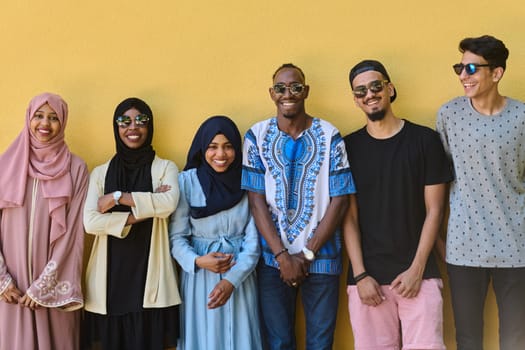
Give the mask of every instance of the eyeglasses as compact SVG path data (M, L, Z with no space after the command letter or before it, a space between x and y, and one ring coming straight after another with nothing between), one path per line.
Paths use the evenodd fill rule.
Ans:
M277 83L279 84L275 84L272 88L276 94L284 94L287 88L289 90L292 95L298 95L302 93L305 89L305 85L304 85L300 83L293 83L289 86L287 86L283 83Z
M135 125L137 127L146 127L150 121L150 117L148 115L144 114L140 114L134 117ZM122 128L128 128L131 124L132 122L132 118L126 115L124 115L116 118L116 123Z
M482 64L468 63L466 64L460 63L453 65L453 68L456 74L460 75L462 72L464 68L465 70L468 75L472 75L476 73L478 69L478 67L490 67L493 65L489 64Z
M373 93L380 93L389 82L388 80L376 80L371 82L366 86L364 85L357 86L353 89L353 93L356 98L362 98L366 96L369 90Z

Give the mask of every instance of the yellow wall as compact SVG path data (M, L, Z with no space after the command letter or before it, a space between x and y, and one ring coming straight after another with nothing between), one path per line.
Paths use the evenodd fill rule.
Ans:
M462 91L450 67L461 59L456 46L463 37L489 33L501 38L511 50L507 73L501 84L503 94L525 100L525 48L523 44L525 9L521 0L504 0L425 1L417 0L391 1L326 0L280 1L271 0L187 1L94 0L90 1L59 0L41 1L3 1L0 19L2 131L0 135L0 150L4 150L20 131L26 106L31 97L45 90L60 93L69 102L70 112L67 139L71 149L86 160L90 168L108 159L114 152L111 119L116 104L126 97L134 95L144 99L152 106L156 119L154 146L160 155L172 159L181 167L194 132L203 119L213 114L225 114L234 118L243 133L255 121L271 116L275 109L267 94L274 68L285 62L292 62L304 68L311 91L307 107L309 112L333 122L345 135L364 123L364 118L352 102L347 80L348 69L363 58L375 58L384 62L399 93L394 108L398 115L428 126L434 126L436 111L440 105ZM336 335L336 349L350 349L352 338L345 307L346 298L342 287L340 315ZM487 316L487 347L494 350L497 336L496 310L491 296ZM446 342L453 350L453 326L448 295L446 291Z

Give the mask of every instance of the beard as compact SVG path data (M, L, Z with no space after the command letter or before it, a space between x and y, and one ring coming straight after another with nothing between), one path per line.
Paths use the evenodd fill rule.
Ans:
M386 112L385 110L381 110L379 111L374 112L370 113L367 113L367 116L369 120L373 122L375 121L379 121L385 118Z

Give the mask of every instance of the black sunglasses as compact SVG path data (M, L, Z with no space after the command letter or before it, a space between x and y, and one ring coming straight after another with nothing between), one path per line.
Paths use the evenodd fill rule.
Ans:
M148 115L144 114L138 114L134 119L136 128L137 127L145 127L148 125L150 118ZM115 122L122 128L128 128L131 124L132 122L132 118L126 115L124 115L116 118Z
M465 70L468 75L472 75L476 73L477 72L479 67L490 67L493 65L489 64L482 64L468 63L466 64L460 63L453 65L453 68L456 74L460 75L462 72L464 68Z

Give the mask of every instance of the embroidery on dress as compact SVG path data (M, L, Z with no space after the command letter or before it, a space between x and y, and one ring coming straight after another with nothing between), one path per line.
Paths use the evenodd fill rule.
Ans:
M7 274L7 269L2 255L0 253L0 291L3 291L8 285L12 280L8 273Z
M43 299L51 297L56 298L58 294L64 295L70 292L71 288L71 283L66 281L58 281L56 277L57 277L57 265L55 261L50 261L45 268L43 274L40 279L36 284L36 287L39 291L39 297Z
M346 168L345 167L343 153L344 152L346 152L344 148L345 147L344 142L339 133L333 139L333 143L335 144L335 148L334 146L330 156L331 159L330 163L331 167L330 171L335 171Z
M257 144L257 141L255 135L254 135L252 130L249 130L246 135L245 139L245 143L248 143L249 145L247 152L247 157L248 165L253 168L256 169L261 170L259 169L264 169L264 165L262 164L256 144Z

